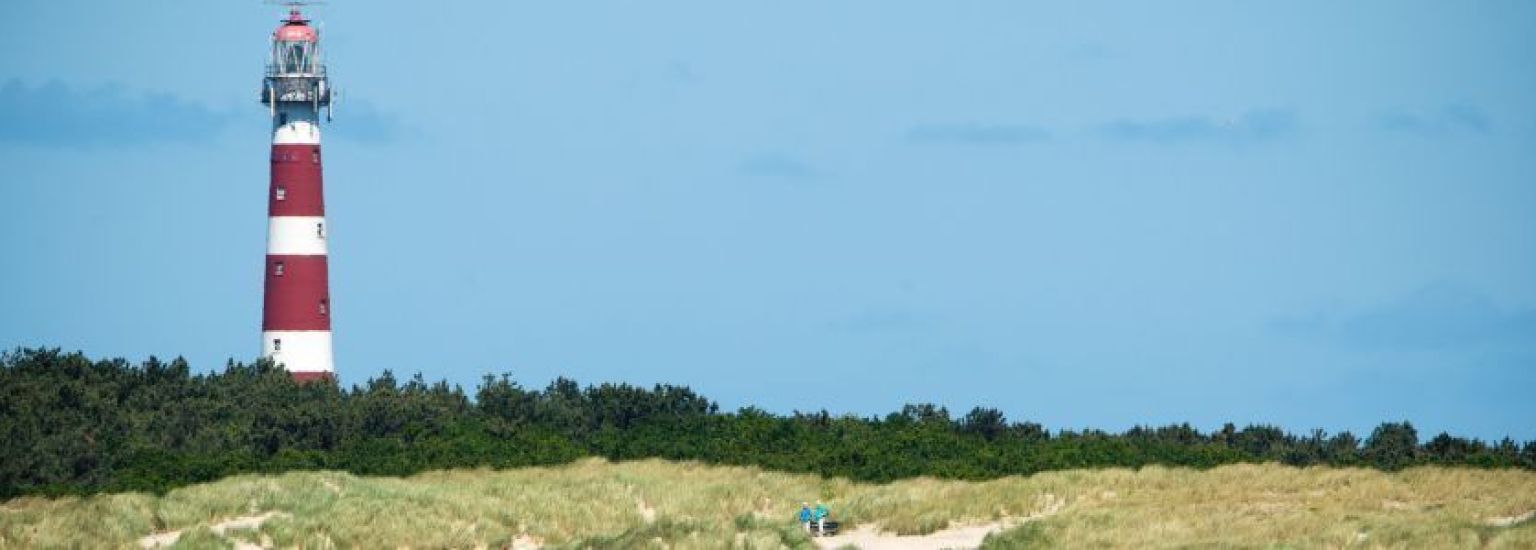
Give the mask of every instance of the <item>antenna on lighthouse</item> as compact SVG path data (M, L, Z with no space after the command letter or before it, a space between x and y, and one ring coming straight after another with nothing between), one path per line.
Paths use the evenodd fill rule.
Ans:
M290 16L297 16L302 8L309 6L324 5L328 3L324 0L264 0L264 5L279 5L288 7L290 11Z
M324 5L329 3L323 0L265 0L263 3L267 5L283 5L292 8L297 8L312 5Z

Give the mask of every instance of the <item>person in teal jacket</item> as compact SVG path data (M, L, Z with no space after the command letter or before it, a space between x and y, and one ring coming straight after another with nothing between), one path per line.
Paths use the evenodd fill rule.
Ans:
M797 517L808 534L811 532L811 522L813 518L813 514L808 503L802 501L802 506Z
M829 514L827 507L819 500L816 501L816 506L812 512L813 519L817 522L817 530L820 535L826 535L825 528L826 519Z

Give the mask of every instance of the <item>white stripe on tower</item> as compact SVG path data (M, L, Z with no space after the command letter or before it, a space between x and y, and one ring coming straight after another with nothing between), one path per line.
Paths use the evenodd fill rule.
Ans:
M319 124L305 120L298 120L288 124L280 126L274 130L273 145L319 145L320 139Z
M300 255L323 256L327 255L325 218L321 216L269 216L268 245L267 254L272 255Z
M291 366L287 367L296 377L307 378L331 375L335 372L332 360L333 355L330 331L263 331L263 356L269 357L275 362L287 365L298 365L298 367Z

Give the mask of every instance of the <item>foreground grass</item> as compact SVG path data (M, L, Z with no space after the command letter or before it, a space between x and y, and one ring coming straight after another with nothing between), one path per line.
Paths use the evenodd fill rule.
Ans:
M745 468L656 461L613 463L592 459L560 467L432 472L405 478L359 477L337 472L303 472L272 476L247 475L175 490L161 497L136 493L60 499L22 498L0 504L0 547L129 547L150 533L184 530L179 546L220 548L241 541L285 547L494 547L530 541L557 547L779 548L811 545L791 520L801 500L824 499L845 525L872 525L903 534L922 534L952 525L1037 515L1041 518L987 539L990 547L1083 546L1536 547L1536 521L1512 519L1536 509L1536 472L1422 468L1393 473L1359 469L1293 468L1276 465L1234 465L1203 471L1159 467L1057 472L979 482L916 479L878 485ZM258 528L216 534L208 528L225 519L278 512Z

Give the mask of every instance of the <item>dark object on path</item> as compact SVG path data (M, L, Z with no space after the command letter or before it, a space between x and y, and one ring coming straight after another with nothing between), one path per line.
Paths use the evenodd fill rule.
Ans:
M818 532L817 524L813 522L811 526L811 536L833 536L839 533L840 526L840 522L828 520L824 524L824 530Z

